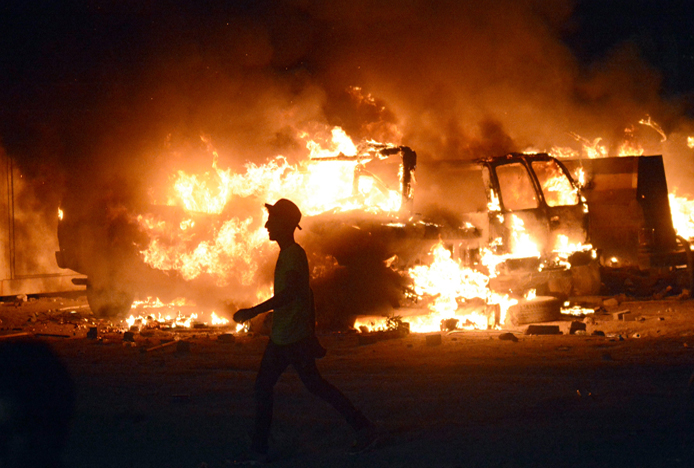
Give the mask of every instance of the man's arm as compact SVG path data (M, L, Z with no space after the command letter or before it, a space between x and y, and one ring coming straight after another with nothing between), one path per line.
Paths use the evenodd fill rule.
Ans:
M272 310L290 303L296 298L299 292L300 282L300 273L294 270L292 270L287 273L285 285L287 286L282 290L277 292L269 299L251 308L240 309L233 315L234 322L241 323L251 319L262 313Z

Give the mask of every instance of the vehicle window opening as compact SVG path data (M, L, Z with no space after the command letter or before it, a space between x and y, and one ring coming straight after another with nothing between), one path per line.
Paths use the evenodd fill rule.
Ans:
M545 161L533 161L531 164L540 184L546 202L550 207L559 206L572 206L578 204L579 200L578 194L567 176L555 160L547 160Z
M538 207L538 199L530 175L521 163L511 163L498 166L495 169L499 183L502 201L505 208L510 211L533 209Z

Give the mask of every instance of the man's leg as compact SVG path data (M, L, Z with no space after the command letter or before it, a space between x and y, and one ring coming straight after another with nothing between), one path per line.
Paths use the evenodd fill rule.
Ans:
M260 367L255 384L255 401L256 405L255 426L251 447L252 451L263 454L266 454L268 450L268 444L273 412L273 399L274 387L279 378L287 367L289 363L279 347L270 341L267 346L261 361Z
M309 391L332 405L345 419L356 432L366 428L373 425L351 402L338 388L328 382L321 376L315 363L315 359L302 353L294 353L291 357L291 363L296 370L301 380Z

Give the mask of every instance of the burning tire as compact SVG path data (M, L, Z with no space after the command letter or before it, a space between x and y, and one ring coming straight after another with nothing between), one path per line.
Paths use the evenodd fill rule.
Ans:
M130 309L134 300L133 295L128 292L105 288L96 288L88 283L86 291L87 300L91 310L96 317L103 318L111 318L126 314Z
M531 323L539 323L559 320L561 317L561 301L555 297L545 296L539 296L531 300L523 299L517 304L510 307L508 311L508 318L513 325L516 326Z

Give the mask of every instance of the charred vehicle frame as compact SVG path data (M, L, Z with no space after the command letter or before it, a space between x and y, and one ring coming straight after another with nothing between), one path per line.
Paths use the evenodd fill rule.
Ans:
M567 167L575 168L576 162L563 162L547 154L516 153L474 160L438 160L418 167L416 152L405 146L366 144L356 156L341 155L312 161L320 164L331 161L356 161L353 177L352 197L361 203L360 183L367 178L379 191L400 193L400 209L396 211L355 209L344 211L335 210L307 217L304 224L321 242L322 253L332 256L351 279L347 289L362 290L369 287L365 270L379 268L385 272L401 271L418 264L427 264L433 246L441 241L460 264L482 272L490 277L489 288L519 297L534 288L539 294L563 298L572 295L598 294L601 286L601 271L615 265L606 265L605 256L600 257L606 229L596 216L604 211L605 197L595 197L594 184L581 191ZM136 296L156 289L156 294L173 297L186 287L181 278L147 266L139 255L149 242L126 209L117 204L87 203L77 198L67 208L58 228L60 248L56 255L60 267L74 270L88 276L74 281L86 285L90 305L97 315L114 316L127 311ZM691 256L688 243L676 239L670 227L662 223L637 229L641 255L648 250L640 239L668 239L664 248L652 250L658 262L667 266L685 264L691 272ZM659 221L670 215L661 193L664 185L664 175L654 188L636 190L635 202L645 214L662 212ZM381 295L389 306L398 307L406 285L398 275L390 274L392 289ZM183 218L182 210L174 207L147 207L161 218L169 221ZM214 227L224 216L202 216L200 237ZM642 171L653 171L653 161L642 159ZM646 194L657 192L656 203L645 204ZM487 253L497 258L494 266L484 260ZM196 238L196 233L190 233L191 246ZM593 162L595 166L617 164Z

